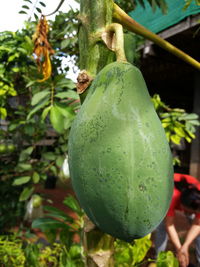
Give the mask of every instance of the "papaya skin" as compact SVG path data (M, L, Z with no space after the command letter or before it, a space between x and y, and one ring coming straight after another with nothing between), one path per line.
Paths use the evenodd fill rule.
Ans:
M73 188L82 207L93 223L103 231L115 237L128 242L144 236L153 231L166 215L171 200L173 188L173 171L172 158L168 143L166 139L164 130L156 113L147 90L145 82L140 71L130 63L120 62L114 62L103 68L93 81L86 98L72 125L69 138L69 165Z

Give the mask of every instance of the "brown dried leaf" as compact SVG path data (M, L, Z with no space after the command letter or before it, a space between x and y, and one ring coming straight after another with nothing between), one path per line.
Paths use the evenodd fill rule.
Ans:
M39 73L40 71L43 75L43 79L39 80L39 82L42 82L48 79L51 75L52 69L51 64L50 55L54 54L54 51L48 41L48 33L49 29L47 21L44 15L42 15L36 28L36 31L33 36L34 46L34 51L33 51L36 57L36 62L38 67Z

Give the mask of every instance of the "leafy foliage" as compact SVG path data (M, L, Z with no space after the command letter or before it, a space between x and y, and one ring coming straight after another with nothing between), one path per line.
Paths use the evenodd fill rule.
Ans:
M12 183L13 179L8 179L6 180L1 180L0 193L0 204L1 202L0 209L0 232L1 234L7 231L21 221L22 221L24 212L24 206L20 201L19 203L19 198L20 194L23 189L23 185L18 188L12 186Z
M75 244L71 246L69 250L62 244L54 243L50 246L44 246L40 243L35 244L30 242L24 243L22 239L14 235L15 236L0 236L0 265L8 267L30 267L28 266L37 267L45 267L49 266L53 267L62 266L69 266L73 267L78 266L84 266L80 260L80 246Z
M1 106L0 111L0 151L1 155L0 172L1 181L6 180L10 180L10 185L14 186L14 190L20 192L20 201L26 201L33 193L35 184L44 182L49 175L58 176L65 157L69 128L76 114L76 111L79 107L79 97L74 89L75 85L71 80L65 77L68 67L63 67L62 62L64 57L68 56L67 49L63 50L57 46L60 42L60 38L66 34L61 34L56 38L60 26L67 15L62 13L57 16L55 22L51 22L51 26L53 30L52 38L54 38L53 49L60 52L55 53L52 66L53 72L51 78L42 83L38 82L41 77L38 71L33 55L33 46L32 37L36 23L27 21L26 28L15 33L9 32L4 32L0 33L1 46L0 47L0 102ZM12 189L9 193L12 194Z
M82 232L84 222L83 217L84 213L77 202L76 199L71 196L67 196L69 197L66 197L63 203L69 207L75 214L76 212L76 218L71 217L64 212L60 210L57 208L50 206L45 206L44 208L46 212L46 217L42 218L39 218L33 221L32 226L34 228L38 228L42 230L46 235L48 239L52 242L56 241L56 238L59 234L59 239L68 249L74 242L74 234L78 235L80 241L81 237L81 230Z
M150 235L149 235L140 239L134 240L133 244L129 244L129 243L118 240L115 243L115 252L114 256L115 262L115 266L122 267L136 266L139 264L141 264L145 257L152 244L150 239Z
M179 265L177 258L176 258L172 252L173 251L169 251L165 252L161 252L159 253L157 258L156 265L158 267L178 267Z
M152 99L153 102L156 110L161 120L162 125L165 130L166 135L167 139L171 144L175 144L178 145L180 144L182 139L183 139L190 143L195 137L195 133L196 129L195 127L199 126L200 124L199 118L197 114L193 113L188 114L185 110L176 108L171 108L162 102L159 95L154 95Z
M36 0L35 1L27 0L23 0L24 2L21 7L21 10L19 12L20 14L24 14L29 15L29 20L33 19L32 18L33 15L36 20L37 20L42 13L42 9L47 6L46 5L44 1L40 1Z

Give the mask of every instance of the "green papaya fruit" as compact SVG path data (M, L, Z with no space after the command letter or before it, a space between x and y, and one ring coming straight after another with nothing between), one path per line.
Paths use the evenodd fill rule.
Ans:
M69 165L73 188L81 205L92 222L103 231L117 238L127 241L143 237L152 231L163 219L168 209L171 199L173 188L173 169L171 153L160 121L155 111L142 75L140 71L130 63L114 62L103 68L93 81L86 98L72 125L69 138Z

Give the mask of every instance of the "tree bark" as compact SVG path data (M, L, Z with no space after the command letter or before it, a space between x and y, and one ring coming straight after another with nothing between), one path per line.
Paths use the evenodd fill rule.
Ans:
M80 13L78 17L81 22L81 25L79 31L79 39L80 61L80 68L81 70L85 69L89 75L93 77L106 65L114 61L116 55L112 51L108 50L101 40L101 34L105 27L111 23L112 23L113 7L113 0L81 0L80 5Z

